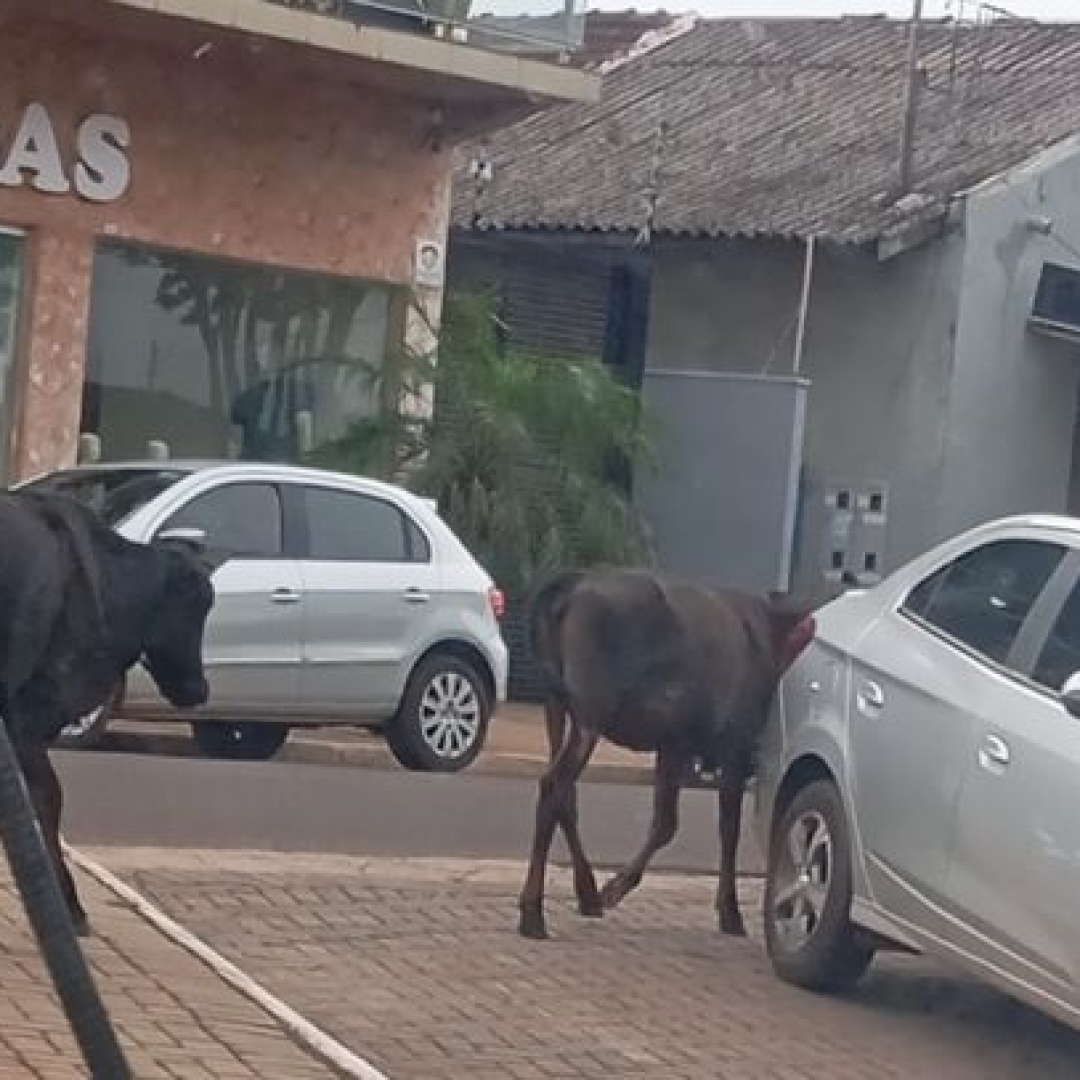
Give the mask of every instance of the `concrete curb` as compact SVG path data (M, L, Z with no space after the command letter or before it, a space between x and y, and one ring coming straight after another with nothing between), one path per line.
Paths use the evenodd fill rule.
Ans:
M156 930L199 960L222 980L273 1018L291 1039L329 1067L349 1080L388 1080L387 1076L280 1000L236 966L98 863L65 843L63 847L65 856L77 867L115 895Z
M370 744L338 743L312 739L295 732L273 761L363 768L400 769L387 748L374 741ZM190 737L178 731L109 730L98 751L121 752L180 757L200 756ZM482 755L464 774L511 777L539 778L546 762L533 757L490 752ZM621 784L651 785L653 777L652 767L596 762L592 762L583 776L584 781Z

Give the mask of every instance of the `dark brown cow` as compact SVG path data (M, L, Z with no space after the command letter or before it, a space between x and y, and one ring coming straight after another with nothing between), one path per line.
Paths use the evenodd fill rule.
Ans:
M0 497L0 711L14 747L69 909L80 933L87 931L87 920L60 850L61 789L47 750L63 728L108 700L132 665L142 661L165 698L178 707L194 707L205 702L208 690L202 663L204 623L215 599L210 579L214 565L184 544L165 542L141 545L122 538L99 521L91 510L64 496L5 492Z
M721 932L745 934L736 891L736 863L743 798L757 743L780 677L813 638L814 622L809 613L786 610L778 600L708 589L646 571L603 569L561 574L545 584L536 595L532 612L532 645L546 684L546 718L552 762L541 782L529 871L520 899L520 933L528 938L546 938L543 897L547 858L556 827L562 826L573 862L575 892L582 915L598 918L638 885L650 860L676 833L680 786L694 757L719 774L721 862L717 898ZM631 751L656 751L653 821L645 844L637 855L599 891L577 830L576 783L601 736Z

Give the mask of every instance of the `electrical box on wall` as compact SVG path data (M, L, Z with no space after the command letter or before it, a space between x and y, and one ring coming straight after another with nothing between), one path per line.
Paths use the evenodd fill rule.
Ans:
M888 493L885 485L872 483L863 485L834 485L827 488L824 494L826 528L822 547L823 555L822 573L826 580L836 584L849 583L866 586L879 582L883 572L888 506Z

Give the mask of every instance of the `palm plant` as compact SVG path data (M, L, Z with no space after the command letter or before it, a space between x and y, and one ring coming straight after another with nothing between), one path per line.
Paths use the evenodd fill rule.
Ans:
M448 301L438 358L409 356L388 365L383 376L383 412L377 417L356 423L343 437L317 453L320 464L397 480L438 501L442 515L511 597L522 597L537 579L558 568L601 563L638 563L648 558L648 545L619 472L649 464L652 452L649 427L636 394L619 382L599 361L566 360L502 349L493 302L485 296L455 296ZM433 392L435 408L423 416L416 404Z

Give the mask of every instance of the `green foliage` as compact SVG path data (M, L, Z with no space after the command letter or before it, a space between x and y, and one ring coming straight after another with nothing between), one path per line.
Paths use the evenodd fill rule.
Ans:
M448 302L438 358L409 356L389 364L382 378L383 412L379 417L357 423L344 437L319 452L315 460L325 466L392 479L437 499L444 518L510 595L521 595L540 577L562 567L605 563L634 564L648 559L648 546L618 472L649 465L652 458L650 432L636 394L621 384L601 363L508 352L500 348L494 307L487 297L455 297ZM435 406L431 417L417 418L418 406L433 391Z

